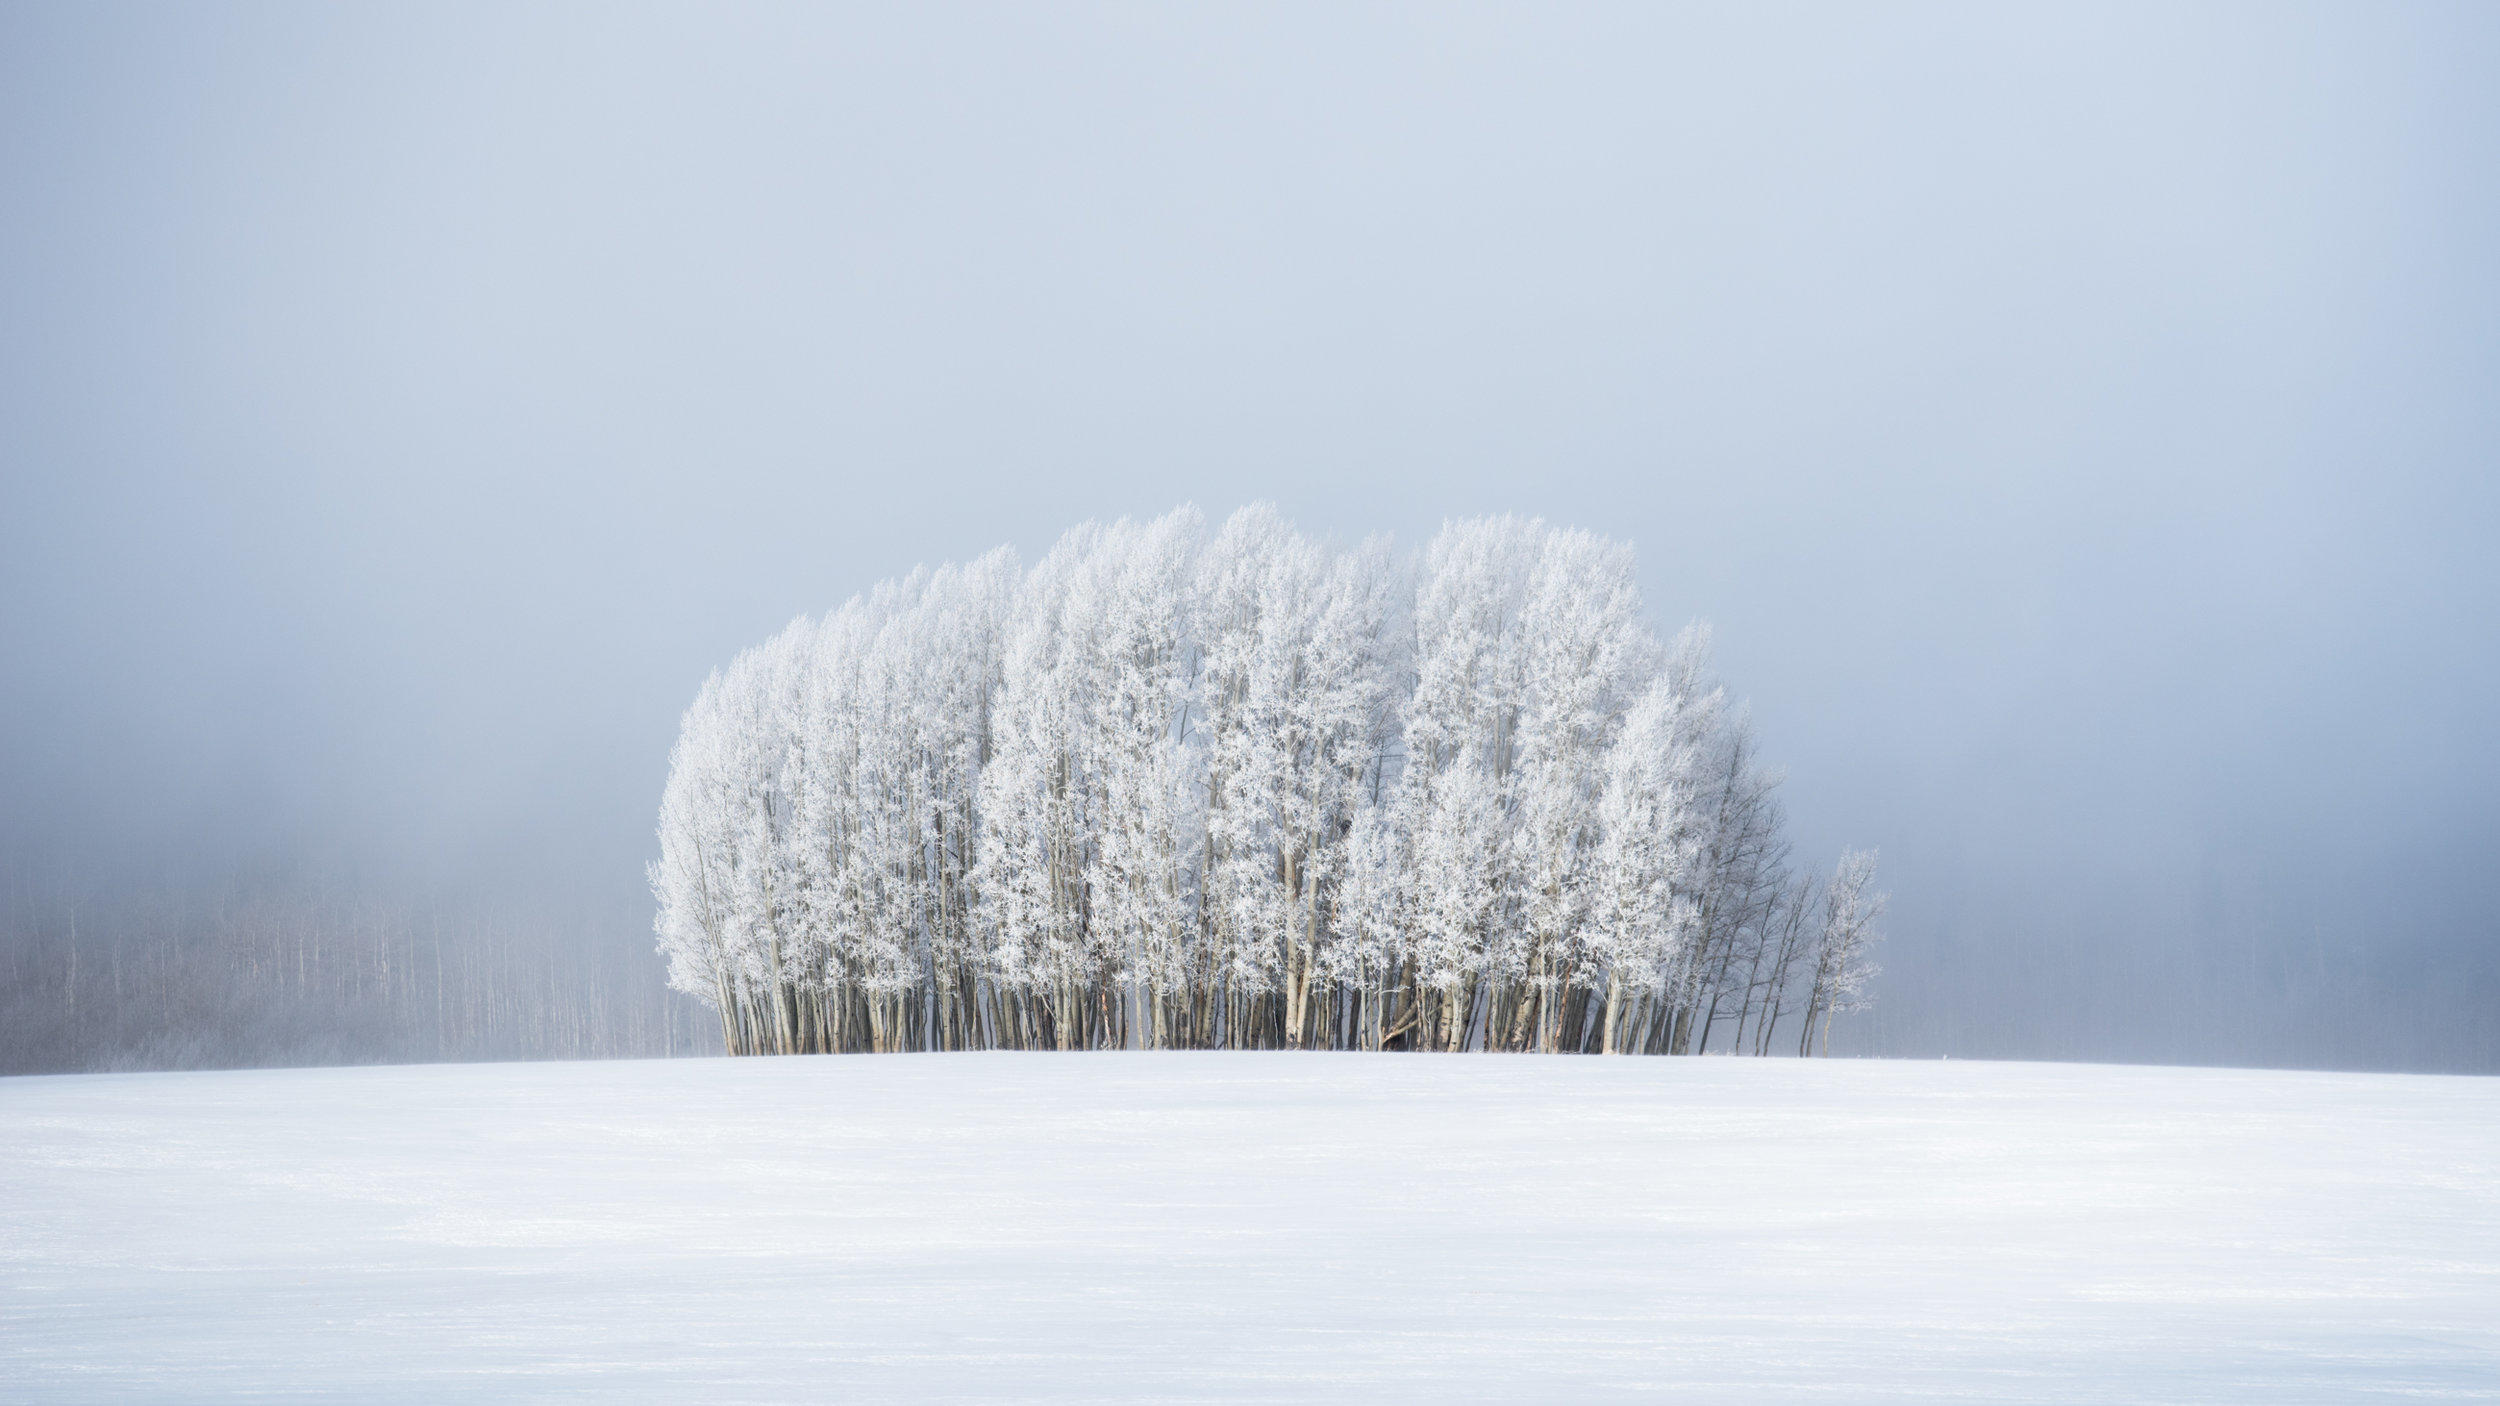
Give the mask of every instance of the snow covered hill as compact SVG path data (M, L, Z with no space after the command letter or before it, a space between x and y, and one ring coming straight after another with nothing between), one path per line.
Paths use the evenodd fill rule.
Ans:
M963 1055L346 1069L0 1079L0 1400L311 1396L370 1401L521 1397L821 1400L1012 1398L1903 1400L2297 1402L2407 1396L2500 1401L2500 1080L2059 1065L1289 1054Z

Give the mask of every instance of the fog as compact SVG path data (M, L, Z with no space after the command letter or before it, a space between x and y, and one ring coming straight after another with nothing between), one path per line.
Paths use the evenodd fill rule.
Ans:
M888 576L1011 541L1031 556L1080 519L1271 500L1309 529L1421 544L1447 517L1521 511L1636 542L1653 615L1715 624L1724 674L1752 702L1807 857L1876 845L1892 899L1878 1007L1833 1041L1855 1052L2500 1070L2500 574L2489 545L2500 520L2500 14L2485 6L1474 8L129 8L17 5L0 14L0 974L20 1034L3 1067L672 1050L704 1025L662 997L642 873L676 719L707 671L739 648ZM591 971L622 1016L599 1037L387 1038L348 1002L312 1037L258 1033L253 1010L86 992L73 1020L49 992L71 925L124 956L257 903L318 940L349 910L409 934L451 923L553 988Z

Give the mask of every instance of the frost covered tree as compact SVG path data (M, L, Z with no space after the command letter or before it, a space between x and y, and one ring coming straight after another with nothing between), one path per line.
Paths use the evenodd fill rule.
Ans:
M1692 934L1694 905L1683 883L1693 861L1692 775L1695 761L1689 740L1678 736L1678 722L1691 705L1673 674L1652 679L1608 753L1595 819L1596 837L1587 876L1589 940L1580 958L1579 980L1592 987L1603 984L1604 1000L1599 1026L1601 1051L1610 1054L1635 1049L1650 1008L1665 995L1669 978Z
M1828 1054L1831 1018L1836 1014L1862 1010L1870 1004L1869 987L1880 970L1870 959L1877 937L1874 925L1886 904L1886 896L1871 890L1877 861L1873 850L1844 852L1824 892L1822 919L1799 1054L1805 1054L1820 1030L1821 1053Z
M740 655L699 690L672 755L651 878L671 983L714 1007L731 1051L1188 1047L1699 1053L1723 1024L1737 1050L1765 1054L1782 1015L1800 1007L1810 1029L1864 1002L1872 937L1871 858L1848 856L1810 924L1811 887L1790 878L1775 787L1746 722L1711 674L1707 632L1690 629L1663 647L1644 618L1628 547L1510 516L1451 523L1412 559L1375 540L1349 548L1310 537L1262 504L1210 531L1196 510L1074 529L1028 571L1006 552L885 583Z
M1210 547L1204 571L1208 933L1229 1044L1262 1043L1257 1031L1290 1048L1312 1043L1311 1032L1338 1014L1328 988L1365 971L1362 960L1342 951L1348 839L1362 810L1376 804L1392 708L1392 571L1385 548L1375 542L1353 552L1334 552L1296 532L1263 505L1237 513Z
M1608 759L1629 709L1656 668L1657 645L1642 619L1631 550L1581 532L1546 532L1522 615L1525 695L1516 728L1516 823L1512 837L1520 946L1507 1005L1498 1009L1501 1048L1553 1051L1582 1041L1594 973L1589 957L1592 858L1603 834L1598 815Z
M1078 576L1064 626L1076 646L1075 684L1087 713L1076 725L1092 783L1091 847L1085 872L1095 970L1112 976L1122 999L1100 1013L1103 1039L1122 1044L1131 1021L1146 1047L1175 1043L1174 1022L1195 975L1198 863L1204 835L1196 718L1199 654L1193 574L1204 522L1192 509L1148 524L1115 523Z
M650 873L660 907L656 922L675 988L716 1004L724 1022L724 1040L734 1052L792 1052L801 1048L796 1030L799 972L815 932L802 918L795 879L799 856L789 795L792 721L809 632L796 625L765 644L744 652L707 682L683 722L660 817L661 856Z

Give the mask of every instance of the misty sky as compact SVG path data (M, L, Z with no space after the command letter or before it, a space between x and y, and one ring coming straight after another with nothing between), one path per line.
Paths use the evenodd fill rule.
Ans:
M1445 516L1517 510L1633 540L1659 621L1713 620L1730 680L1753 700L1807 851L1880 845L1895 902L1885 998L1933 1021L1969 954L2111 941L2113 981L2238 923L2488 954L2500 940L2500 707L2500 8L2250 7L877 7L864 10L11 5L0 25L0 845L106 876L318 855L426 882L633 905L676 718L707 669L786 622L905 569L1013 542L1031 556L1080 518L1272 500L1309 529L1421 542Z

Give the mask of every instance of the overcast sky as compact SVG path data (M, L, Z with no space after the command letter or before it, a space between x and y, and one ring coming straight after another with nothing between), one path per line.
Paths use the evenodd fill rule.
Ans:
M1356 8L741 8L8 6L0 28L0 844L112 873L317 852L442 883L633 904L675 719L708 668L784 623L906 569L1012 542L1032 556L1078 519L1270 499L1311 529L1420 543L1446 516L1517 510L1633 540L1660 622L1715 621L1730 681L1753 699L1807 850L1880 845L1895 903L1889 999L1940 1022L1956 962L2042 943L2197 944L2268 893L2278 927L2487 954L2500 942L2500 706L2500 10L2490 6Z

